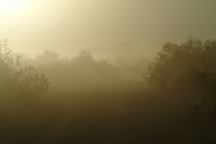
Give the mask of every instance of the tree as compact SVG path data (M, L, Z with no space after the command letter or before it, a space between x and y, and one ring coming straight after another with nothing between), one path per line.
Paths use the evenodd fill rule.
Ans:
M11 55L11 51L8 45L8 40L6 39L2 40L0 40L0 60L4 62L5 63L9 64L12 60L10 56Z
M185 43L181 44L177 44L169 43L165 44L162 49L159 53L156 59L149 67L149 72L147 78L148 83L155 88L160 91L174 91L182 95L187 93L190 95L199 96L203 98L203 101L207 101L209 103L216 105L216 40L210 40L203 42L199 40L189 39Z
M1 40L0 43L0 89L1 95L3 94L5 95L9 93L10 92L10 88L13 82L12 83L12 78L11 78L13 71L11 67L11 65L10 50L7 43L7 40Z
M2 40L4 41L0 41L0 90L4 95L8 95L8 93L16 91L16 95L31 95L42 92L48 89L49 83L44 74L39 73L33 66L28 66L20 61L19 57L18 56L15 63L11 55L11 51L7 43L7 40Z
M26 66L22 68L21 68L17 71L14 74L15 81L17 85L17 87L20 93L24 95L30 95L39 93L44 91L48 89L49 83L44 74L39 74L33 66Z
M54 64L60 61L60 57L56 52L48 50L45 50L43 54L39 55L36 57L36 61L40 64L48 64L46 65L50 64Z

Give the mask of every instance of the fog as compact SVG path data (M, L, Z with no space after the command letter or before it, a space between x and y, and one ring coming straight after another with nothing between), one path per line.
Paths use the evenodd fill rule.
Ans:
M0 24L1 30L0 28L1 37L6 38L10 40L10 44L14 51L25 53L32 56L42 52L43 50L50 49L58 52L65 56L71 57L71 55L76 55L79 51L87 48L94 51L93 47L99 47L101 51L110 49L110 47L115 47L123 43L133 41L143 44L143 48L142 52L148 57L152 53L149 47L155 47L156 42L162 44L156 46L158 48L167 41L183 42L186 38L191 37L198 38L204 40L215 37L215 27L216 21L214 17L215 10L214 6L215 2L211 0L204 1L198 0L160 0L156 1L148 0L138 0L134 1L130 0L111 0L107 1L91 0L73 0L69 1L65 0L33 0L29 1L23 0L17 0L16 5L10 4L1 7L0 14L1 23Z
M92 0L0 0L0 144L69 144L73 143L84 144L171 144L175 143L184 144L197 144L216 143L215 133L216 129L216 45L215 30L216 18L214 18L216 1L210 0L203 1L199 0L112 0L106 1Z

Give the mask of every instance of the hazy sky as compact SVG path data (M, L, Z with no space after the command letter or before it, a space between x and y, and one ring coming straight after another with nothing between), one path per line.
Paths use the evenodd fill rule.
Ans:
M5 38L9 39L11 47L16 51L24 52L28 54L33 55L42 51L45 49L51 49L66 55L73 55L79 49L91 47L103 47L100 49L106 49L106 47L111 47L117 45L122 42L131 41L136 41L144 43L153 43L168 41L175 41L177 42L185 40L189 37L204 39L212 38L216 36L216 8L215 10L216 0L5 0L8 1L1 4L1 0L0 1L0 38ZM151 51L151 47L144 50Z

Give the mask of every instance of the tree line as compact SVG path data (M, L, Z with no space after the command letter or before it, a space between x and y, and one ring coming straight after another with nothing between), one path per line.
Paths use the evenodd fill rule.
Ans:
M216 115L216 40L208 40L204 42L194 39L190 39L181 44L171 43L170 42L166 43L157 55L153 62L149 66L144 76L148 87L152 90L161 94L175 96L177 95L188 98L197 99L201 102L193 108L195 111L208 113L211 115ZM78 73L92 74L91 77L95 76L96 77L103 73L115 73L116 69L105 61L95 61L93 57L87 52L83 52L71 61L65 63L64 60L60 60L59 56L55 53L47 51L42 55L37 58L41 61L38 61L39 68L33 64L27 64L22 62L18 56L14 58L6 40L0 41L0 90L2 91L2 95L6 95L13 92L16 95L29 96L45 92L49 87L50 83L47 77L43 72L49 71L55 69L58 75L65 75L63 69L67 69L67 77L74 74L75 69L79 69ZM100 75L102 76L109 79L108 75ZM55 62L54 66L52 66L52 62ZM95 71L100 71L100 73L95 73ZM58 66L56 70L56 66Z

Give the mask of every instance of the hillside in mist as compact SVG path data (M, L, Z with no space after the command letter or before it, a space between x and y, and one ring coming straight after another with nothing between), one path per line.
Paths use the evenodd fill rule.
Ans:
M216 20L216 0L210 0L0 0L0 144L216 144Z
M163 42L148 42L130 41L126 41L115 45L103 47L92 47L84 49L85 50L89 51L97 58L102 58L107 60L113 64L118 65L132 65L141 59L146 59L146 61L149 61L153 59L162 46L163 44Z
M195 143L216 142L215 135L215 107L216 71L215 66L216 44L216 40L210 40L203 42L198 40L190 39L181 44L170 43L166 43L157 54L153 60L147 60L143 57L135 62L128 64L113 64L104 59L97 60L90 52L83 51L74 57L70 58L64 58L54 51L46 50L35 58L31 58L18 54L13 53L10 49L6 40L1 41L0 46L0 108L0 123L0 141L3 143L13 144L18 143L26 144L33 143L55 143L60 144L79 143L83 144L96 143L122 143L126 144L137 143L174 143L178 140L181 143Z
M71 58L64 58L55 52L48 50L41 54L37 56L36 59L32 59L32 64L36 66L42 73L45 73L51 82L51 85L55 87L55 86L63 88L72 89L120 89L128 87L134 83L140 84L145 82L142 76L143 72L147 69L149 62L145 57L141 57L138 59L128 60L123 63L119 62L114 62L114 60L100 59L96 58L89 52L85 51L81 51L78 55ZM123 54L122 55L123 58Z

